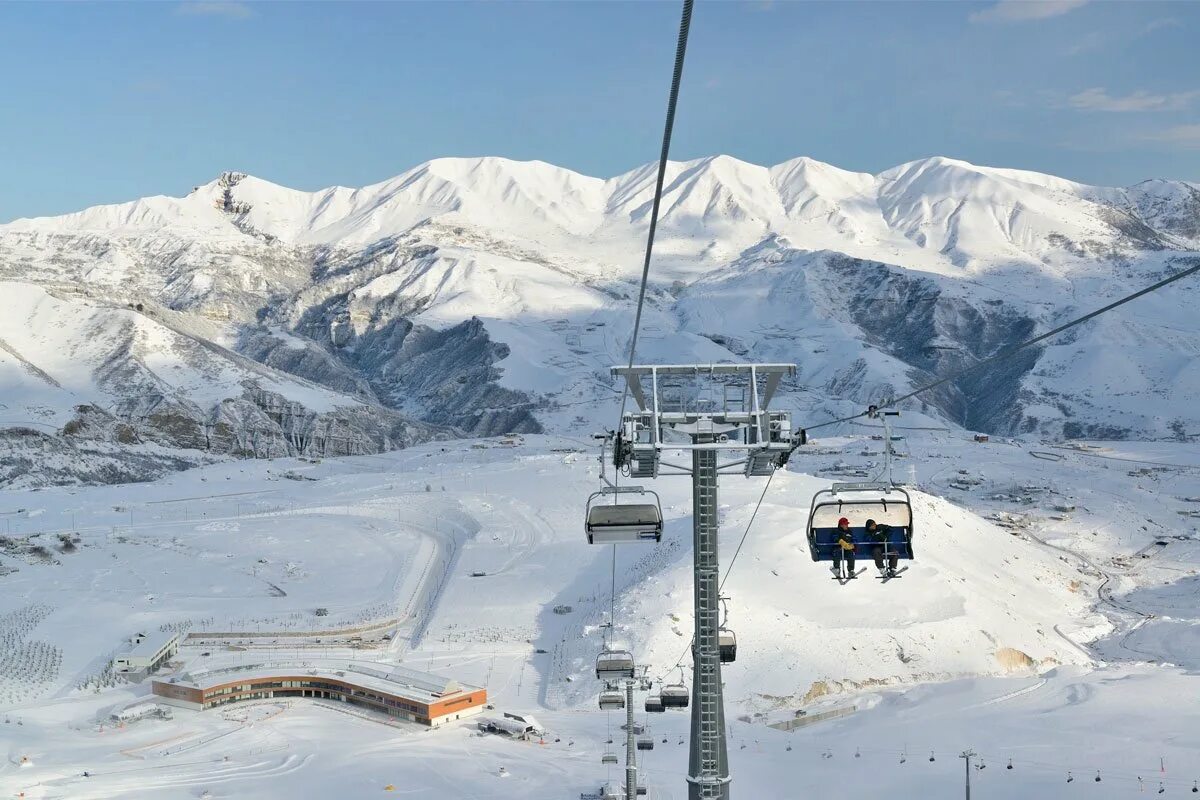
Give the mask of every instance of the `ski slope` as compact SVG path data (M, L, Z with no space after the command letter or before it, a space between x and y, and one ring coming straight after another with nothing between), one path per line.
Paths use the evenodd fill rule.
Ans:
M316 792L372 797L391 785L414 796L554 798L594 790L607 773L598 760L619 720L596 710L592 665L609 609L610 548L588 548L580 531L583 499L596 481L595 453L569 438L528 437L513 446L497 440L427 444L384 456L219 463L145 484L3 492L9 538L46 547L53 564L31 552L0 551L0 633L19 656L0 665L0 713L7 717L0 787L32 797L265 798ZM1127 797L1142 774L1147 791L1191 789L1186 771L1200 764L1188 707L1175 700L1193 690L1195 610L1188 599L1200 572L1200 540L1190 522L1200 454L1192 445L1122 443L1076 449L998 441L981 446L952 431L903 432L917 487L916 560L900 578L883 585L869 575L843 587L808 556L802 536L809 498L832 471L871 466L879 457L870 429L850 426L800 452L774 480L726 585L740 656L724 669L735 788L741 794L779 797L779 793L922 797L959 790L964 748L982 753L988 768L975 774L981 796L1057 796L1069 769L1094 798ZM103 677L104 660L133 630L186 625L194 637L181 649L176 671L260 663L331 665L354 659L393 661L485 686L496 708L535 714L550 728L543 745L475 736L469 721L437 731L382 724L369 713L302 700L264 702L101 728L106 715L147 691ZM615 641L630 645L656 678L669 678L690 636L690 530L686 481L659 480L668 530L662 544L622 548L618 554ZM654 798L684 797L686 715L665 713L648 720L657 745L641 763ZM737 546L764 480L729 477L720 486L723 564ZM802 711L812 720L791 732L777 728ZM60 653L57 668L37 666L47 647ZM58 533L74 530L79 542L62 553Z

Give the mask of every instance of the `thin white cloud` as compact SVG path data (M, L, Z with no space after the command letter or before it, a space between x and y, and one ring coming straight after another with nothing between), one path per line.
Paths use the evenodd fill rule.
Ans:
M1161 18L1150 21L1143 29L1143 34L1148 34L1160 29L1167 28L1175 28L1182 27L1182 23L1178 18L1169 17L1167 18Z
M1152 141L1155 141L1189 149L1200 149L1200 124L1187 124L1172 127L1146 135L1142 138Z
M1068 13L1085 5L1090 0L1001 0L982 10L971 13L968 18L972 22L1014 22L1044 19Z
M1067 54L1073 56L1099 49L1105 46L1108 42L1108 38L1105 34L1098 32L1090 32L1079 39L1066 50Z
M1179 111L1188 108L1200 95L1200 90L1160 94L1153 94L1144 90L1138 90L1130 94L1122 96L1110 95L1102 86L1087 89L1068 98L1069 106L1078 110L1126 113L1137 112Z
M255 16L254 10L244 3L222 0L199 0L195 2L183 2L177 8L177 14L192 16L218 16L233 19L246 19Z

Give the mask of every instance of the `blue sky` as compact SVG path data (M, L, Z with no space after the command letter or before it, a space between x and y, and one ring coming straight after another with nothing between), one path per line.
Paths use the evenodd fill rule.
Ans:
M238 169L301 189L379 182L429 158L467 154L540 159L604 177L656 158L679 13L677 2L11 3L0 2L0 71L4 75L0 150L5 168L0 220L68 211L153 194L181 195L225 169ZM930 154L1049 172L1091 183L1126 185L1151 176L1200 181L1200 2L782 2L768 2L699 2L696 8L672 156L681 160L721 152L766 165L804 154L846 168L873 172Z

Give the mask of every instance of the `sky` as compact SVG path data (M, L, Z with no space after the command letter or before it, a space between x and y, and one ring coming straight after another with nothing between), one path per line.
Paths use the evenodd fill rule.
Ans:
M54 214L155 194L182 195L231 168L298 189L377 183L433 157L488 155L541 160L607 178L657 158L680 10L677 2L205 2L0 2L0 161L5 165L0 220ZM804 155L848 169L875 172L933 154L980 164L1037 170L1093 184L1128 185L1152 177L1200 180L1200 2L1105 2L1078 0L755 2L696 3L671 157L687 159L722 153L765 165Z

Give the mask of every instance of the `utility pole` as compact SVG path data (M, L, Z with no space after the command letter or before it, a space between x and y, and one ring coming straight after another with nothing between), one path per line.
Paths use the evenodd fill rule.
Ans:
M971 784L970 780L971 774L971 759L977 755L973 750L969 749L960 754L960 758L963 758L965 763L965 796L966 800L970 800L971 792Z

